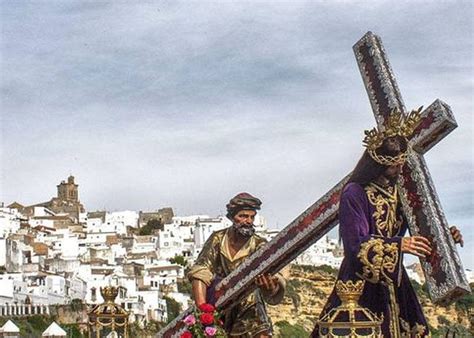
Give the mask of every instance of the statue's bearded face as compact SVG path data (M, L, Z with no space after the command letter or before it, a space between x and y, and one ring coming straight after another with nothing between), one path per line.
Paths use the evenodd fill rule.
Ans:
M401 173L403 165L395 165L391 166L388 166L383 175L390 183L390 184L395 185L397 182L398 178Z
M254 226L253 224L255 219L256 213L256 211L252 210L241 210L234 215L232 221L233 219L233 225L237 232L242 235L246 237L250 237L254 232Z
M406 141L399 137L393 137L387 138L384 142L384 147L386 151L385 152L391 156L395 156L405 151L407 146ZM397 182L398 178L401 173L403 165L399 164L395 164L386 168L383 175L389 182L389 183L393 185Z

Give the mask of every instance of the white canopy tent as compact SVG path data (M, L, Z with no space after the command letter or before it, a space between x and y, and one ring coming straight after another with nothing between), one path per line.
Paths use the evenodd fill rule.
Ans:
M66 331L61 328L56 322L52 322L50 326L42 333L42 337L56 338L57 337L66 337L67 335Z
M0 329L0 337L12 337L10 338L16 337L20 337L20 329L10 320L8 320Z

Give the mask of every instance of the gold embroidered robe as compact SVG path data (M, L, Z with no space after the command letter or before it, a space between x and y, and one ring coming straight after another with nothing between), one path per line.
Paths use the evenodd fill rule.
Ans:
M369 309L384 318L382 329L384 337L424 337L429 335L426 319L423 314L422 309L402 263L401 240L407 230L407 225L403 217L396 189L385 189L375 184L370 184L365 187L355 183L349 183L342 192L339 210L340 232L344 247L344 258L339 271L338 280L365 280L364 291L359 301L360 305ZM334 290L324 308L320 317L341 304ZM311 336L318 337L318 325Z

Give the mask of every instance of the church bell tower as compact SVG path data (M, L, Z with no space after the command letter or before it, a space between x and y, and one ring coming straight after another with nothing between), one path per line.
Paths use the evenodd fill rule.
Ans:
M74 181L74 176L70 175L68 178L66 183L63 179L59 185L57 185L57 195L58 199L63 200L78 202L79 201L78 196L78 186Z

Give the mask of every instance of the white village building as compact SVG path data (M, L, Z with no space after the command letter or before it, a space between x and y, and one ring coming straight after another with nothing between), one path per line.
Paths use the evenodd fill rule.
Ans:
M4 207L0 207L0 238L4 238L8 237L8 235L16 233L20 227L20 221L25 217L19 213L17 209L13 209Z
M327 265L334 268L339 268L342 262L343 257L342 246L339 244L337 239L332 239L327 235L325 235L306 250L294 260L295 264L306 265L311 265L316 266Z

